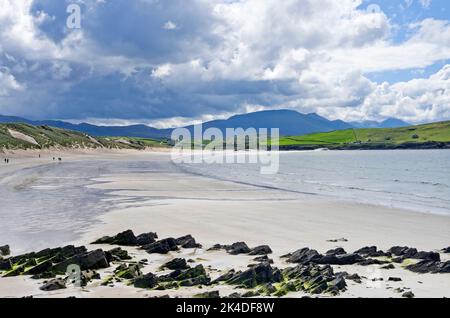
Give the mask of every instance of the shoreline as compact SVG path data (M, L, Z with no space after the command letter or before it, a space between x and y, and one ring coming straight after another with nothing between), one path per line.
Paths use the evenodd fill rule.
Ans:
M202 259L202 264L224 271L231 268L245 270L252 258L245 256L230 257L223 253L205 251L215 244L229 244L242 241L251 246L266 244L272 247L275 266L287 266L278 257L304 247L309 247L323 253L330 249L341 247L350 252L366 246L375 245L384 251L395 245L415 247L420 250L435 251L450 245L450 217L388 208L365 204L328 200L271 189L265 189L183 173L165 172L156 170L146 173L110 175L95 179L96 184L90 186L107 192L110 200L129 197L129 202L119 203L116 208L99 216L94 224L84 230L84 234L72 244L84 245L91 250L98 248L113 248L106 246L94 246L89 243L105 235L111 235L130 229L138 233L157 232L161 238L181 236L191 234L204 246L204 250L173 252L160 256L152 256L143 251L125 248L136 259L149 258L149 270L157 274L157 264L179 257ZM386 281L391 276L402 276L403 282L396 285L412 289L418 297L450 297L444 278L450 274L427 274L421 275L408 272L399 267L393 270L383 270L377 265L367 267L353 266L334 266L336 272L344 270L367 277L374 273L386 279L381 285L371 286L369 281L362 285L349 282L348 290L340 297L402 297L388 288L393 284ZM114 288L107 288L96 285L87 288L88 292L71 288L51 293L39 292L39 282L19 277L0 280L0 297L17 297L31 295L38 297L64 297L73 295L77 297L145 297L163 295L168 293L172 296L191 297L200 290L191 288L162 292L136 289L117 283ZM148 153L137 152L133 158L144 156L148 160L166 160ZM231 294L233 290L221 285L221 294ZM293 293L292 297L301 297L304 293ZM132 201L138 197L139 205ZM443 261L450 258L442 254ZM110 158L127 158L113 155ZM87 157L74 158L74 160L82 160ZM19 169L27 163L20 163ZM110 274L107 270L103 275ZM339 241L343 237L346 241Z

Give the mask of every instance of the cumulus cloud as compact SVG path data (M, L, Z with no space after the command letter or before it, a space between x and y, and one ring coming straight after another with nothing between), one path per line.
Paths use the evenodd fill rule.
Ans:
M450 21L430 18L412 22L405 26L409 33L402 41L394 41L392 20L383 11L364 6L363 0L263 0L213 0L190 0L187 6L185 0L164 1L160 0L111 1L86 0L77 2L82 6L82 30L69 30L66 26L66 6L70 1L36 0L0 0L0 66L8 70L0 74L0 112L39 118L47 117L101 122L104 118L125 122L148 122L160 126L224 117L235 113L263 109L290 108L305 112L317 112L328 117L351 120L396 117L415 122L449 118L448 66L431 76L393 84L372 82L370 74L390 71L423 69L450 58ZM432 2L420 0L423 7L430 7ZM398 0L410 8L412 1ZM11 94L20 89L22 94Z

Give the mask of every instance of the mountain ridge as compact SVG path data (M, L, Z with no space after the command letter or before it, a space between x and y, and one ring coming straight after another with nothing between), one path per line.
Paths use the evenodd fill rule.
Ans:
M213 128L217 128L224 132L228 128L242 128L247 129L252 127L257 129L264 128L279 128L281 136L291 136L355 128L392 128L408 126L409 124L397 119L388 119L380 123L372 121L347 123L341 120L329 120L315 113L305 114L292 110L283 109L281 110L268 110L244 114L233 115L229 119L208 121L203 123L203 129ZM0 115L0 123L24 123L36 126L48 126L82 132L95 137L105 136L116 137L131 137L144 138L165 139L170 138L172 132L175 128L160 129L141 124L125 126L100 126L87 123L74 124L59 120L30 120L25 118L14 116L4 116ZM193 132L194 125L189 125L184 127Z

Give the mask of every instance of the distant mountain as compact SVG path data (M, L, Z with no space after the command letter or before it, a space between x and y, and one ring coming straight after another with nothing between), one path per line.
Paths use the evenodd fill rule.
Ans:
M397 119L388 119L381 123L369 121L361 122L349 123L339 120L331 121L314 113L310 114L304 114L291 110L269 110L234 116L224 120L214 120L203 124L203 129L214 128L219 128L224 134L227 128L240 128L247 129L251 127L258 129L263 128L280 128L280 136L295 136L321 132L328 132L352 128L395 128L409 126L409 124ZM25 123L37 126L48 126L82 132L94 136L127 137L137 137L158 139L169 138L173 129L159 129L144 125L120 126L100 126L84 123L78 124L74 124L62 121L46 120L39 121L29 120L21 117L3 116L0 115L0 123ZM192 131L194 126L188 126L187 128Z
M401 120L393 118L389 118L381 122L373 121L349 122L352 125L356 128L399 128L411 126L411 124Z
M92 136L126 137L136 137L160 139L170 137L172 129L158 129L144 125L120 126L100 126L84 123L78 124L74 124L62 121L47 120L39 121L29 120L21 117L3 116L0 115L0 123L25 123L37 126L48 126L70 130L82 132Z
M353 128L353 126L340 120L332 121L326 119L316 114L302 114L298 112L290 110L271 110L233 116L226 120L218 120L207 122L203 124L203 129L214 128L219 128L224 134L227 128L240 128L247 129L252 127L256 129L265 128L280 128L280 135L284 136L299 135L320 132L327 132L344 129ZM193 131L194 126L187 126L189 130Z

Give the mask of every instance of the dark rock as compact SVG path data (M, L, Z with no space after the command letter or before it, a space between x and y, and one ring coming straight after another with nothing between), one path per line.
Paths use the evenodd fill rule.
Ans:
M362 281L361 277L357 274L346 274L348 275L344 275L344 278L348 279L346 280L351 280L359 284L363 283L362 282Z
M314 263L320 264L339 265L352 265L364 261L364 260L360 255L356 254L346 254L342 255L328 255L318 258L320 259L314 260Z
M133 232L134 231L128 230L127 231L120 233L115 236L112 244L116 245L129 246L136 246L137 244L137 239Z
M138 288L149 289L153 288L157 285L158 281L157 277L153 274L151 273L149 273L145 275L137 278L134 281L134 287Z
M414 298L415 296L413 292L409 291L410 292L407 292L403 294L402 295L403 298Z
M397 282L399 282L403 280L401 278L393 277L389 277L388 281Z
M158 237L157 233L153 233L152 232L148 233L144 233L136 237L136 242L138 246L142 246L154 243Z
M117 261L131 260L132 258L129 256L127 251L122 249L119 247L106 252L105 253L108 262Z
M237 242L226 248L228 253L233 255L246 254L250 253L251 251L247 244L243 242Z
M53 264L51 260L47 260L31 268L24 273L26 275L37 275L42 274L46 272L51 271Z
M391 262L378 260L377 259L367 258L369 259L364 259L357 263L362 266L379 265L389 264Z
M435 261L440 261L440 254L436 252L426 252L422 251L417 253L411 258L418 259L428 260Z
M336 288L338 290L342 290L346 288L347 286L346 282L344 278L345 277L340 276L336 278L335 279L328 283L328 287L331 287L332 289Z
M253 259L256 262L267 263L272 264L275 262L266 255L258 257L257 257Z
M287 262L292 263L307 264L318 261L318 260L322 258L322 257L316 250L312 250L308 248L303 248L289 255L288 254Z
M450 273L450 261L444 262L434 261L424 260L417 263L418 264L413 264L406 267L406 269L407 269L413 272L420 273L432 273L436 274L441 273Z
M255 291L248 291L241 295L241 298L250 298L259 297L260 295Z
M180 258L176 258L168 262L161 266L161 268L166 268L172 270L179 270L188 269L189 267L185 259Z
M333 249L326 252L326 255L343 255L348 253L342 248L335 248L337 249Z
M233 269L231 269L231 270L224 274L220 276L212 282L212 284L216 284L222 282L230 280L236 273L237 272Z
M208 251L217 251L223 249L227 248L226 247L225 245L217 244L215 244L215 245L207 250Z
M241 285L247 288L253 288L261 284L270 283L276 283L282 281L282 277L281 272L277 269L271 267L270 264L264 263L253 267L244 272L240 273L236 273L232 278L227 281L228 284L235 285Z
M46 271L48 272L45 272L31 276L31 278L36 280L45 279L51 279L56 277L56 274L50 271Z
M207 292L195 295L194 297L196 298L209 299L215 299L220 298L220 294L219 291L209 291L211 292Z
M450 247L449 247L442 249L442 252L445 253L450 253Z
M270 296L276 292L277 290L273 284L269 283L265 284L263 284L258 290L257 292L259 295Z
M371 254L377 253L377 248L376 246L373 246L369 247L365 247L353 252L357 254L371 256Z
M89 252L74 256L68 259L53 266L52 271L59 273L65 273L68 266L71 265L76 265L80 266L81 270L95 270L109 267L109 262L107 261L105 252L100 249L95 251Z
M327 240L327 242L335 243L342 242L347 242L349 241L345 238L341 238L339 239L335 239Z
M129 265L129 266L125 268L121 266L120 266L116 269L115 274L118 278L127 279L135 279L141 276L142 274L138 265Z
M178 247L175 239L173 238L167 238L148 245L143 246L142 248L146 250L148 254L166 254L170 252L170 251L174 251L178 250Z
M101 279L100 274L94 271L88 270L86 271L82 271L81 274L81 286L87 286L87 284L93 280L96 280Z
M249 255L255 256L258 255L265 255L272 254L272 251L270 247L266 245L262 245L254 248L249 252Z
M179 282L180 286L187 287L197 286L202 285L209 285L211 281L209 277L207 276L200 276L196 277L183 280Z
M228 296L224 298L234 299L237 299L242 298L242 295L238 293L233 293Z
M404 256L404 253L410 248L406 247L395 246L391 248L390 247L389 252L392 254L396 256Z
M134 234L132 230L127 230L127 231L120 233L113 237L111 237L105 236L94 242L91 244L109 244L113 245L130 246L136 246L137 244L137 239Z
M182 246L180 247L188 249L197 248L202 248L202 245L197 243L195 239L190 235L186 235L177 239L176 240L177 245Z
M40 290L47 291L53 291L63 289L67 288L66 287L66 283L64 280L60 279L55 279L45 283L42 287L41 285Z
M8 259L4 260L0 260L0 271L5 271L10 270L12 269L12 265L10 260Z
M10 249L9 245L4 245L6 246L0 246L0 256L6 256L10 255Z
M390 264L386 265L380 268L382 269L391 270L391 269L395 269L395 266L393 264Z

